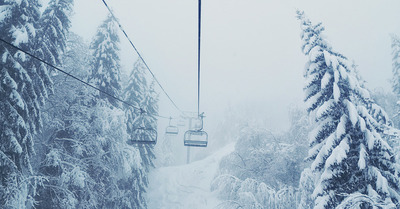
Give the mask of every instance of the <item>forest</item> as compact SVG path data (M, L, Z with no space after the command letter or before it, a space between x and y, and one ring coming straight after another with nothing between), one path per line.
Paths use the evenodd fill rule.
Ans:
M71 0L0 0L0 209L40 208L204 208L227 209L233 208L254 209L396 209L400 206L400 38L394 34L386 34L391 39L391 69L390 90L369 87L356 61L339 52L326 34L325 23L310 21L306 12L294 10L291 17L297 25L295 37L300 43L291 47L301 52L304 62L297 69L303 69L301 79L303 97L301 103L292 105L287 110L286 130L271 130L270 125L278 122L265 117L277 110L261 102L264 112L258 111L255 107L230 103L217 118L201 112L220 105L218 99L205 104L200 98L207 100L206 93L200 94L200 15L198 21L198 41L196 81L196 98L176 95L170 88L164 88L162 72L157 71L157 67L166 64L141 55L135 45L136 37L123 28L127 22L103 0L97 2L107 13L95 27L95 34L88 40L73 30L73 17L76 11L75 5L82 2ZM183 99L196 101L195 109L191 102L185 102L198 112L183 111L178 107ZM191 90L191 85L172 81L165 85ZM126 47L137 54L129 64L125 63ZM286 96L284 90L276 86L274 90L282 97ZM211 85L206 71L202 71L206 76L201 85ZM214 92L222 98L225 94L215 87ZM186 73L175 76L176 80L186 78ZM227 74L217 80L223 85ZM197 15L202 13L200 9L190 12ZM268 62L275 57L268 57L262 62ZM264 95L269 103L275 102ZM248 62L245 58L235 62ZM250 98L246 103L255 104Z

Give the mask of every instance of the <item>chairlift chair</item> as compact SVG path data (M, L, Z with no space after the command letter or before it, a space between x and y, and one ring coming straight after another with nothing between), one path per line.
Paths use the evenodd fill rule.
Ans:
M133 132L133 136L131 136L130 140L129 138L127 142L129 145L140 144L145 144L154 145L157 143L158 133L156 129L155 128L147 127L146 126L142 124L143 125L138 125L138 127L134 127L132 131ZM143 117L144 117L145 109L144 111L141 107L140 110L140 115L134 119L133 123L134 125L136 121Z
M127 143L131 145L136 144L144 144L155 145L157 142L158 135L157 130L156 130L152 128L139 127L139 128L134 129L134 134L135 132L133 139L132 138L127 141Z
M199 130L189 130L185 132L184 137L184 146L203 147L207 147L208 141L208 135L205 131Z
M178 135L179 131L179 130L177 126L172 126L170 125L166 127L166 129L165 133L168 135Z
M193 125L194 129L191 129L185 132L184 137L184 146L201 147L207 147L208 141L208 134L204 131L203 130L203 121L204 115L202 114L197 118L191 118L190 124ZM195 119L194 121L191 119Z
M168 135L172 135L174 136L178 135L179 131L178 127L173 125L171 125L172 118L170 118L169 123L169 124L166 128L165 134Z

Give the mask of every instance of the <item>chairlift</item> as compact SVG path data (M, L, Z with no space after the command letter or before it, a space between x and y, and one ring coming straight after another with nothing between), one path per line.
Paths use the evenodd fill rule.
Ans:
M179 131L178 127L174 126L169 126L166 128L166 132L164 132L168 135L176 135L180 132Z
M165 134L174 136L178 135L179 131L178 127L176 126L171 125L171 122L172 118L170 118L169 124L166 128Z
M155 145L157 142L158 134L156 129L154 128L142 126L144 125L142 124L132 130L133 134L130 139L129 138L127 142L129 145L138 144L144 144ZM136 120L137 120L142 117L145 112L143 109L140 109L140 115L134 120L133 124L135 124Z
M208 135L205 131L199 130L189 130L185 132L184 137L184 146L203 147L207 147L208 141Z
M203 130L203 120L204 116L202 113L193 124L196 129L189 130L185 132L184 137L184 146L201 147L207 147L208 141L208 134L204 131Z
M135 135L130 139L126 142L131 145L136 144L146 144L155 145L157 142L158 135L157 130L153 129L154 128L139 127L133 130Z

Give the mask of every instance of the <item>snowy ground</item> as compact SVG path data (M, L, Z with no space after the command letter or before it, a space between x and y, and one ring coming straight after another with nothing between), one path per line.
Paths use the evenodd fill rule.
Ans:
M148 189L147 200L149 209L203 209L214 208L220 203L216 196L210 190L210 185L217 171L219 163L221 158L234 151L234 142L218 151L214 154L200 161L193 162L189 164L179 166L163 167L156 169L150 173L149 178L150 185Z

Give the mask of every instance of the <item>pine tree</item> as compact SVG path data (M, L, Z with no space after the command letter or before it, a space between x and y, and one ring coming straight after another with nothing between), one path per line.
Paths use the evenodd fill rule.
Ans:
M394 94L397 98L398 101L398 99L400 95L400 40L397 36L393 35L392 38L392 72L393 76L392 83L392 89ZM394 149L396 154L396 158L399 163L400 159L400 130L397 129L400 128L400 122L399 118L400 114L399 107L399 100L398 102L397 100L397 105L395 105L394 112L398 112L393 116L393 125L392 123L390 127L385 127L385 133L389 143L393 148Z
M135 62L134 67L131 73L129 81L128 86L125 90L125 97L126 101L130 102L134 105L141 108L145 113L142 114L141 112L131 108L128 108L126 112L127 118L127 131L133 141L138 140L137 138L141 130L136 129L139 127L144 127L155 130L157 129L157 120L154 115L158 115L158 96L154 89L154 83L148 86L145 76L145 69L143 65L140 60ZM143 164L147 171L150 167L154 167L153 160L155 157L154 152L152 146L146 145L139 145L139 147L143 162ZM149 131L145 131L146 136L144 138L151 140L158 136Z
M312 161L311 170L318 176L313 195L315 202L315 208L334 208L348 196L357 193L365 194L382 202L400 204L398 167L393 156L392 149L382 137L380 129L382 122L378 120L379 116L370 113L380 108L368 107L374 103L370 98L369 93L357 79L357 75L346 57L334 51L321 34L324 30L323 24L312 25L302 12L298 12L298 18L301 22L302 51L309 59L304 72L306 83L304 90L306 95L305 99L309 114L316 122L316 128L311 132L309 140L310 144L309 157ZM363 209L368 207L368 202L360 205Z
M70 19L71 13L72 15L73 0L51 0L40 18L38 25L37 35L34 41L35 55L53 65L57 66L61 66L61 56L66 49L66 37L71 26ZM44 95L39 94L39 101L44 105L44 100L48 95L48 90L53 91L53 84L49 72L53 70L52 68L41 62L34 60L32 60L30 68L37 72L41 76L42 80L35 81L36 87L37 85L36 91L40 92L44 92Z
M157 130L157 119L155 115L158 115L158 95L155 91L154 86L154 81L153 81L148 88L146 92L146 96L142 106L145 107L146 115L147 116L142 119L144 119L143 124L147 127L151 128L153 130ZM143 163L143 165L146 169L147 173L148 172L150 168L154 167L154 162L153 162L155 158L154 150L152 146L144 145L140 145L139 148L141 155ZM147 137L154 140L155 137L158 137L153 133L155 132L147 132L148 136Z
M125 113L127 120L127 124L128 142L137 140L140 130L136 129L139 127L144 127L156 130L157 128L157 121L154 115L158 115L158 97L153 88L154 84L152 83L149 88L145 76L145 68L139 59L135 63L129 79L128 85L125 91L125 100L138 107L142 108L145 113L142 113L130 107L126 107ZM147 204L143 196L146 191L148 183L147 175L151 167L154 167L153 161L155 158L154 150L152 145L132 144L137 147L139 151L141 159L141 166L142 170L136 170L135 172L140 175L137 182L137 195L138 204L145 208ZM152 141L154 138L153 132L147 131L143 133L147 136L144 137Z
M394 35L392 37L392 72L393 76L392 83L392 89L394 93L397 97L397 100L400 98L400 38ZM395 125L396 128L400 128L400 118L399 101L397 101L397 102L396 113L393 119L394 119Z
M134 63L133 69L129 77L128 84L124 91L124 96L125 100L129 102L136 107L142 108L141 107L145 98L145 92L147 88L147 80L146 82L144 67L139 60ZM143 124L132 124L137 122L134 120L140 115L140 111L136 110L131 107L127 107L126 111L127 123L127 131L130 136L131 137L135 137L135 133L137 126ZM132 138L132 140L137 140L134 138Z
M139 150L135 147L126 144L127 138L124 113L121 109L109 107L101 104L95 96L95 91L82 85L81 83L62 74L54 76L55 86L55 93L50 96L43 114L45 127L41 137L43 146L39 161L40 165L39 170L48 180L39 189L37 197L38 208L47 208L51 207L62 208L146 208L143 192L140 186L144 185L142 180L147 174L142 166ZM85 79L89 74L88 70L91 57L88 48L81 38L71 33L68 43L68 50L63 56L64 69L73 69L73 74Z
M89 79L96 86L102 90L116 97L120 95L121 88L120 81L120 59L118 54L120 50L118 45L119 45L118 29L116 24L111 15L109 15L103 23L99 27L96 34L91 46L93 53L92 69L92 73ZM106 100L110 103L115 107L119 106L116 100L100 92L100 98Z
M95 208L97 203L96 199L97 194L94 188L93 180L88 173L89 162L85 159L93 157L94 153L101 153L96 138L94 137L90 127L93 127L94 120L91 118L96 110L91 107L94 99L93 93L79 82L62 74L58 74L52 77L55 82L54 89L54 94L50 94L47 102L43 109L42 114L44 126L42 133L36 137L35 148L38 152L37 157L38 166L37 170L40 175L46 177L47 181L38 188L36 199L38 208ZM90 57L89 48L77 34L70 33L67 42L68 50L61 57L64 69L73 69L74 75L82 78L87 77Z
M42 79L41 75L34 70L29 68L30 57L19 51L7 47L1 43L0 48L0 140L0 205L9 208L23 208L33 204L32 192L34 191L35 183L36 178L32 177L31 157L34 153L33 142L33 136L42 126L39 112L40 104L38 100L45 92L37 90L36 82ZM0 12L0 34L1 38L23 49L32 52L33 50L33 41L36 36L37 22L40 16L40 5L37 0L1 0L0 4L2 8Z
M393 76L392 85L393 91L396 95L400 95L400 39L396 36L393 35L392 38L392 70Z
M48 59L48 62L54 65L58 65L62 64L62 56L66 49L67 36L68 36L71 25L70 17L71 17L74 1L72 0L50 0L49 4L43 13L40 19L41 28L39 32L40 37L38 38L38 42L40 42L43 50L44 57Z

